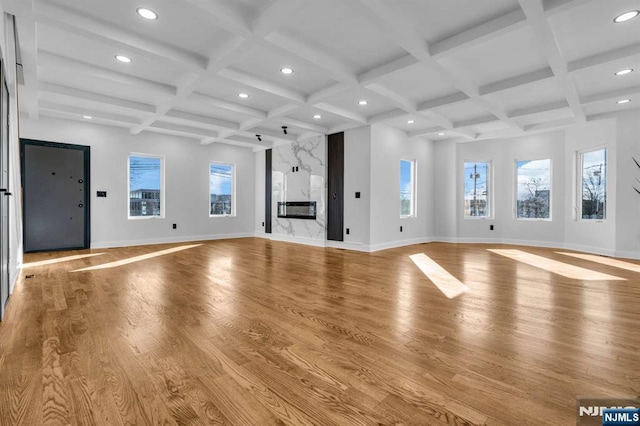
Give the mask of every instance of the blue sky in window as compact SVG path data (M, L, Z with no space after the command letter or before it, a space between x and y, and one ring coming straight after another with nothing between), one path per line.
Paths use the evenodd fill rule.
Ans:
M233 166L225 164L210 164L210 194L223 195L231 195L232 173Z
M400 165L400 192L402 198L409 198L411 193L411 167L412 165L410 161L401 160Z
M131 156L129 161L130 179L129 186L131 191L141 189L160 189L161 179L160 173L161 163L161 159L159 158L141 157Z

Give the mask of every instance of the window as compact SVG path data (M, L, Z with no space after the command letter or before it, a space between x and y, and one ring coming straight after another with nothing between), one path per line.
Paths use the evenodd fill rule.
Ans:
M133 154L129 156L128 168L129 184L129 218L148 217L163 217L163 158L159 157L141 154Z
M474 218L474 217L483 218L490 217L490 200L489 195L490 163L484 162L464 162L464 216Z
M580 158L581 180L581 200L580 207L582 219L597 219L602 220L606 218L606 204L607 164L607 149L600 149L581 153Z
M401 217L408 217L416 215L415 201L416 197L416 181L415 177L416 171L416 164L415 160L400 160L400 213Z
M541 159L543 160L521 161L517 161L517 200L516 210L518 219L550 219L551 191L551 159Z
M211 163L209 172L210 194L210 216L216 216L235 215L234 184L234 166L230 164L215 163Z

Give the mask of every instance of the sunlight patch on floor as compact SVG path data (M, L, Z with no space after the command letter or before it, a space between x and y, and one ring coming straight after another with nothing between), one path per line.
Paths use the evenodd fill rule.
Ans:
M414 263L434 284L447 298L452 299L461 295L469 290L469 288L434 261L426 255L422 253L409 256Z
M52 259L34 262L26 263L22 264L22 269L26 268L42 266L58 263L66 262L75 260L97 256L105 254L106 253L91 253L93 254L77 255L69 256Z
M556 252L556 253L577 258L590 261L601 264L618 268L640 273L640 265L611 258L594 255L574 253L560 252Z
M189 245L181 246L146 254L104 264L80 269L75 270L70 272L77 272L97 270L104 269L113 268L149 259L164 255L197 247L201 246L203 244L196 244L194 245Z
M572 279L589 281L606 280L626 280L626 279L613 276L588 269L565 263L519 250L511 250L487 249L489 251L502 256L510 258L519 262L523 263Z

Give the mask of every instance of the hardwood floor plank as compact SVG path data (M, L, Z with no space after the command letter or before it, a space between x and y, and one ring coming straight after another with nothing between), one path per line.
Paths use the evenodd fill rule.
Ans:
M188 250L172 251L181 244L117 248L66 262L47 262L30 267L18 282L0 330L0 424L179 425L462 425L574 425L576 396L611 397L640 394L640 310L640 276L633 260L623 269L582 256L568 256L551 249L513 246L429 243L370 253L296 245L255 238L206 241ZM492 253L488 249L512 249L616 277L615 281L584 281L566 277ZM454 299L446 299L409 257L422 252L470 289ZM85 251L25 254L25 264L97 252ZM71 272L106 264L110 268Z

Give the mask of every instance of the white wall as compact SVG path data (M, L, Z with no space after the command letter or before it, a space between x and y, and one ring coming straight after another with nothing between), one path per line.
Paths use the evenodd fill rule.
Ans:
M344 238L344 245L337 244L342 247L362 250L366 250L370 242L370 214L371 192L371 127L365 126L357 129L349 130L344 133L344 225L345 229ZM355 198L355 192L360 192L361 196L359 199ZM349 235L345 234L348 227Z
M255 166L254 153L249 149L222 144L200 145L197 141L171 136L148 133L132 136L127 130L74 121L51 119L42 117L37 121L30 121L23 117L21 123L21 138L27 138L91 146L91 247L108 247L206 239L250 236L254 235L255 199ZM127 219L128 199L127 165L128 155L133 152L165 156L165 218ZM209 217L209 165L212 161L233 163L236 167L236 217ZM108 192L108 198L98 198L94 195L98 189ZM177 223L177 230L172 229L172 223Z
M634 191L633 186L640 189L640 170L633 162L632 157L640 162L640 115L636 112L629 112L617 118L617 190L617 200L616 211L617 215L616 226L616 255L623 257L635 257L640 258L640 195Z
M509 139L491 140L454 144L444 141L436 143L434 152L435 158L435 233L437 240L455 242L495 242L568 248L603 254L634 258L640 258L640 197L632 188L636 178L640 179L640 172L630 158L640 158L640 114L635 110L616 118L604 119L570 127L564 130ZM517 220L514 213L516 186L516 160L552 158L552 220ZM577 219L578 190L577 167L578 152L606 146L608 153L607 219L603 221ZM464 161L491 161L493 180L492 186L494 215L487 219L464 219L460 201L463 197L462 170ZM493 223L494 231L488 229Z
M434 232L434 223L432 207L433 199L433 142L420 138L408 138L404 132L382 124L371 125L371 194L370 247L371 251L397 246L428 241ZM417 217L400 218L400 159L417 161ZM400 225L404 230L400 233Z

